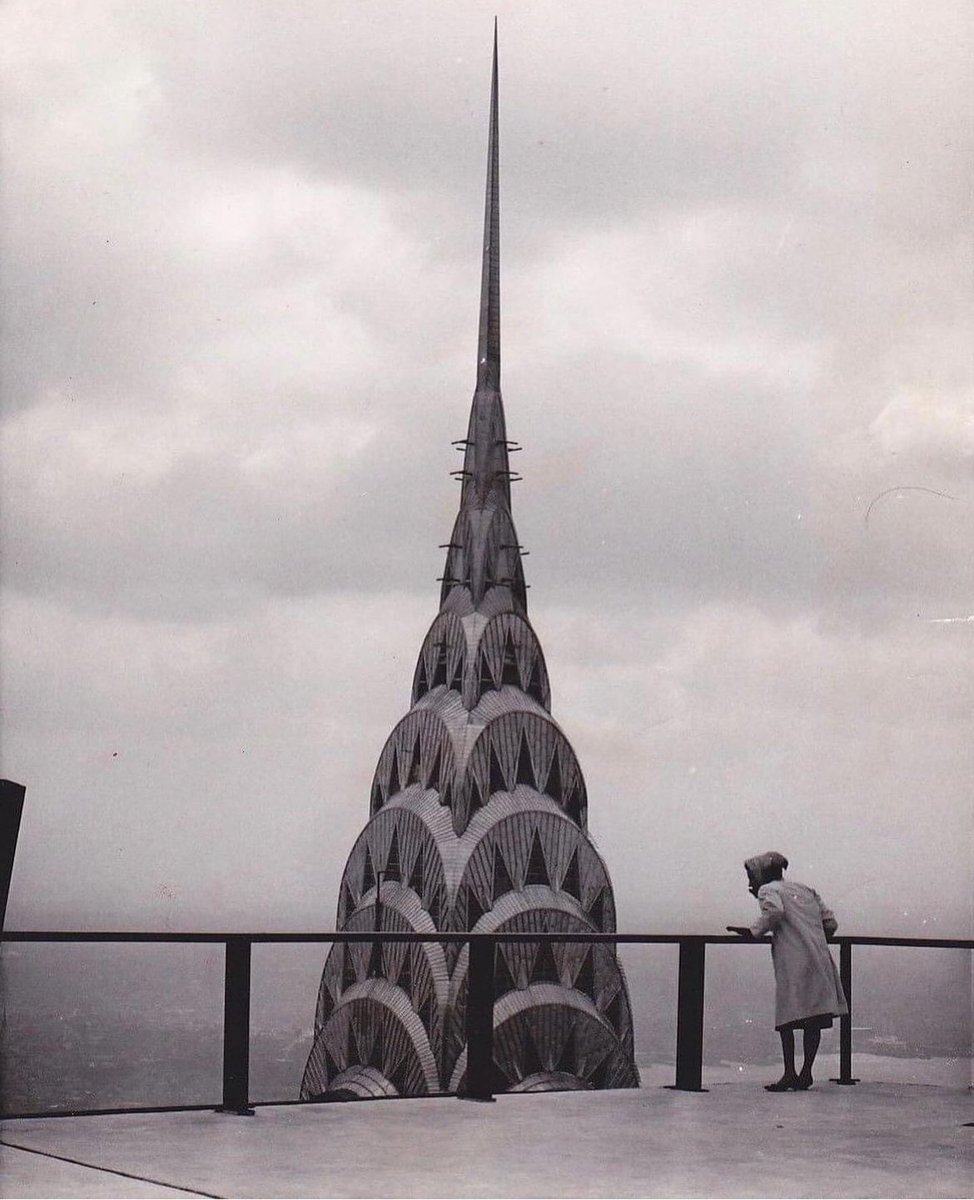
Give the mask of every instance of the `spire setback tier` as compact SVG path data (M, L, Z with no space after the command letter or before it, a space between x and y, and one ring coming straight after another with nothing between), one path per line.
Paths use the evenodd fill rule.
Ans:
M368 823L352 849L340 886L336 928L350 931L615 932L614 895L605 865L588 836L586 786L573 749L550 714L550 692L543 651L528 618L522 554L511 511L510 452L500 388L499 167L497 41L495 31L491 94L476 386L466 438L455 443L463 452L459 511L447 546L439 612L423 641L414 675L410 709L385 742L373 779ZM465 1089L467 947L381 943L334 946L326 962L318 994L314 1044L305 1070L302 1098L416 1095ZM523 1091L637 1086L630 1003L624 976L612 946L499 944L495 969L495 1090Z

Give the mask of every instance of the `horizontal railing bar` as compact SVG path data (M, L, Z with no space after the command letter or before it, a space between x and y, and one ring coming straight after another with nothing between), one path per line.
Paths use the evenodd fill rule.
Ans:
M828 940L837 944L845 944L857 946L894 946L924 948L974 949L974 939L930 938L910 938L871 936L848 936L838 935Z
M212 944L222 945L234 940L260 944L341 943L391 942L424 943L465 943L484 940L508 943L534 943L545 941L554 943L659 944L704 943L709 945L732 944L767 944L770 938L745 938L731 934L650 934L575 932L534 933L518 932L450 932L350 931L278 933L244 932L196 932L64 931L5 931L0 934L0 941L13 942L169 943ZM851 935L840 935L828 939L834 944L965 949L974 950L974 939L950 938L913 938Z
M460 931L433 932L376 930L372 931L340 931L317 933L170 933L111 931L6 931L0 935L0 940L15 942L43 941L52 942L70 942L197 943L222 945L231 940L248 941L255 944L322 943L370 943L376 941L420 943L466 943L470 941L536 942L540 940L574 943L618 943L675 944L687 940L730 943L745 940L733 935L658 935L558 932L541 934L517 932L472 933Z
M0 941L11 942L93 942L98 943L113 942L150 943L205 943L223 945L231 937L241 936L251 938L246 934L242 935L211 933L171 933L112 931L5 931L0 934Z

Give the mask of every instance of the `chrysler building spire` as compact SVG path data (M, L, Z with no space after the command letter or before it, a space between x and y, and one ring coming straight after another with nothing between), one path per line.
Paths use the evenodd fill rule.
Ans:
M466 437L454 443L463 453L459 509L447 549L439 608L418 655L409 710L388 736L372 780L368 822L351 850L340 885L336 929L359 932L610 933L616 931L613 892L605 865L587 834L587 791L574 751L550 712L550 689L542 648L528 618L521 552L511 512L511 473L500 382L497 36L495 24L476 387ZM392 944L378 936L368 943L335 944L324 967L317 1003L315 1037L302 1084L302 1098L419 1095L465 1089L468 946L451 943ZM495 1090L531 1091L638 1086L628 990L612 944L497 943L494 985Z
M499 194L498 97L498 62L497 29L495 20L488 145L483 256L478 352L477 389L500 391L500 343Z

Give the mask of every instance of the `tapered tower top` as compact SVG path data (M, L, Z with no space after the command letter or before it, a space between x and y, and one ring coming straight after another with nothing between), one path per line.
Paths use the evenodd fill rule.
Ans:
M495 17L488 148L482 276L478 352L477 389L500 390L500 281L499 258L499 185L498 110L498 65L497 22Z
M476 389L473 398L466 438L455 444L464 452L463 468L453 473L462 481L459 512L449 544L440 603L460 612L486 604L494 612L511 607L523 613L527 607L520 548L511 513L511 482L519 477L510 471L509 452L517 448L507 438L500 386L500 291L498 97L498 38L495 18L491 86Z
M550 713L550 690L542 647L528 619L522 554L511 511L510 453L520 448L507 439L500 385L498 100L497 29L495 20L476 386L466 436L453 443L463 455L459 508L448 544L439 608L418 654L409 712L394 727L379 757L370 792L370 820L351 851L341 882L336 927L370 937L373 947L335 944L324 967L316 1011L315 1037L302 1084L302 1099L438 1094L484 1095L472 1043L467 1044L465 1019L479 986L458 946L429 943L420 954L400 954L384 940L404 930L501 934L486 985L495 995L489 1083L500 1091L637 1087L627 986L611 944L575 954L572 947L506 947L503 934L576 932L596 938L615 932L615 905L607 869L587 834L587 801L583 774L573 750Z

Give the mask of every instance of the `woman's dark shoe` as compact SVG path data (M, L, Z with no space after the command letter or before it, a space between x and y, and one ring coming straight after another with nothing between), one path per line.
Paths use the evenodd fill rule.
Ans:
M800 1086L800 1081L798 1076L794 1075L786 1075L776 1082L765 1086L765 1090L772 1092L784 1092L792 1090L799 1090Z
M794 1085L795 1090L807 1090L811 1088L813 1084L812 1074L802 1071L799 1075Z

